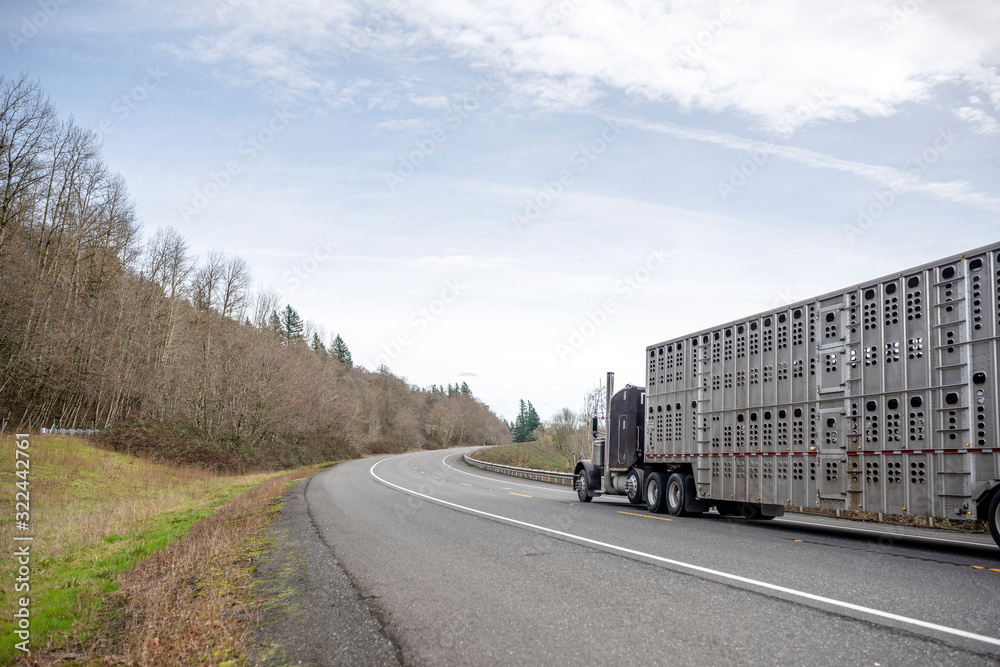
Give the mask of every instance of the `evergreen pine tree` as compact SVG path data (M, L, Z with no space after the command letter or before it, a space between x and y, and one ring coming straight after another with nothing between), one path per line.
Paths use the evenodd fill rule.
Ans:
M338 333L332 343L329 352L348 368L353 366L352 356L346 344Z
M463 381L460 390L463 395L467 396L471 396L472 394L471 390L466 382Z
M281 313L280 320L283 341L287 344L299 343L304 341L303 331L304 325L301 317L293 307L289 303Z
M527 442L531 437L534 430L541 426L541 421L536 411L530 401L526 402L522 399L520 402L520 411L511 429L513 436L515 442Z
M311 340L309 346L312 351L318 354L326 354L327 351L325 346L317 333L314 332Z

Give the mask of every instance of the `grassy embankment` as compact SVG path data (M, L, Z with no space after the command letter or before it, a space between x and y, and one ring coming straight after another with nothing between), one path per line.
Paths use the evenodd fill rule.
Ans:
M82 439L48 436L30 437L30 532L15 530L14 441L9 435L0 439L3 482L0 494L0 543L12 553L15 535L34 535L31 548L30 603L33 658L72 660L79 664L122 661L134 664L221 664L241 658L243 646L255 623L256 609L250 598L253 555L264 547L257 533L271 518L290 481L312 474L324 466L272 474L222 475L196 467L156 463L95 448ZM26 594L14 592L15 562L5 557L0 565L0 664L10 664L21 656L13 644L13 616L17 599Z
M480 450L473 455L476 459L491 463L543 470L572 473L577 461L574 454L568 454L562 450L550 444L534 441L519 444L491 447Z

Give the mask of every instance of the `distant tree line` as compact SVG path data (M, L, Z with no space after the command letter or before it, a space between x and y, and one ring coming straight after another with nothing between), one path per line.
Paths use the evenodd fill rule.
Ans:
M150 450L171 447L189 458L242 467L273 467L369 452L394 452L416 447L508 442L507 426L474 397L466 384L421 390L383 368L373 372L354 366L346 341L307 321L290 304L281 309L275 291L254 284L245 260L213 250L201 262L189 252L187 241L173 229L161 229L144 240L138 215L123 178L107 169L94 132L60 118L39 87L24 76L11 80L0 75L0 421L8 430L44 426L111 428L110 440L117 446Z

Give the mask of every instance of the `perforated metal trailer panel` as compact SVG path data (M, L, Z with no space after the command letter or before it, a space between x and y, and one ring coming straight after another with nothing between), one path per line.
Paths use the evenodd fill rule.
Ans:
M1000 481L997 391L1000 320L1000 245L996 244L652 346L647 348L647 420L643 455L647 463L691 463L700 498L968 519L977 517L976 500Z

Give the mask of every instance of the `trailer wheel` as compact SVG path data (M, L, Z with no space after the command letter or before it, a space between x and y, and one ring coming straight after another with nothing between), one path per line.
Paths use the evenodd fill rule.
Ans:
M585 469L581 469L576 475L574 479L574 486L577 492L579 500L584 503L589 502L593 499L593 493L590 487L587 472Z
M988 517L989 528L995 542L1000 546L1000 489L994 492L989 504Z
M672 515L681 517L690 515L685 506L692 485L688 475L681 473L674 473L669 478L667 482L666 498L668 511Z
M647 475L644 486L645 492L645 497L647 509L652 513L662 513L666 511L665 476L659 472L652 472Z
M642 477L638 469L632 468L628 474L626 482L626 493L629 503L633 505L639 505L644 502Z

